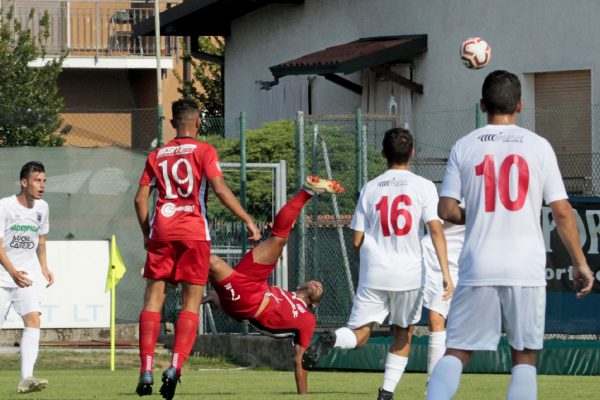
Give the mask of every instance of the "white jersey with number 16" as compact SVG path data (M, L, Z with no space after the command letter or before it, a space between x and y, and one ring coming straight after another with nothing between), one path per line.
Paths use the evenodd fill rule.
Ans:
M364 240L360 250L360 266L359 285L373 289L401 291L418 289L423 286L424 276L422 272L420 236L419 228L421 220L426 223L437 219L437 190L432 182L409 171L391 169L370 181L363 187L356 207L351 226L352 230L364 232Z
M547 204L568 198L565 190L554 152L547 140L530 131L515 125L488 125L460 139L454 146L451 152L440 196L464 200L466 212L466 231L464 245L459 262L459 281L462 286L545 286L545 250L540 223L541 206L544 199Z

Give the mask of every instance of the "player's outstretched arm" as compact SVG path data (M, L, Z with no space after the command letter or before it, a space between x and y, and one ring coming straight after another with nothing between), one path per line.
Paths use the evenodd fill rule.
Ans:
M299 345L295 345L295 352L294 368L295 378L297 389L297 394L304 394L308 393L308 385L307 381L308 373L302 366L302 357L306 349Z
M447 245L442 223L438 220L432 220L427 223L432 242L434 246L439 264L442 271L444 292L443 299L448 301L453 296L454 288L454 283L453 283L449 272L447 252Z
M138 221L144 237L144 248L147 249L149 238L150 226L149 221L149 217L148 200L150 196L151 190L150 186L140 185L136 194L134 201L135 208Z
M260 239L260 231L252 219L243 208L224 180L223 176L216 176L210 179L210 182L214 192L221 202L235 215L243 221L244 221L249 232L249 240L256 241Z
M594 278L580 245L579 238L579 234L575 218L573 214L573 210L568 200L558 200L550 204L554 221L555 221L559 235L569 254L573 265L573 279L575 288L577 292L577 298L582 298L591 292L593 284Z
M438 205L438 213L439 217L445 221L447 221L457 225L465 225L465 210L459 206L459 201L453 198L447 197L440 197Z

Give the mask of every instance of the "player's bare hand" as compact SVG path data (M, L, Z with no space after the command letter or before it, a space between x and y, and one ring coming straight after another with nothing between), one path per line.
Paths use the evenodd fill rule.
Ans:
M145 235L144 238L144 249L147 250L148 250L149 241L150 241L149 237Z
M445 301L449 301L452 297L454 293L455 288L453 283L451 279L448 277L443 279L443 285L444 289L443 300Z
M248 236L248 240L254 241L258 241L261 237L260 230L253 221L251 221L246 223L246 227L248 231L249 235Z
M47 287L51 286L54 282L54 276L52 272L48 269L43 269L42 272L43 275L47 281L48 282L46 286Z
M27 276L27 272L17 270L12 277L12 278L16 284L20 287L28 287L32 285L32 280Z
M587 264L573 267L573 280L577 298L583 298L591 292L593 285L594 281L594 277L592 272Z

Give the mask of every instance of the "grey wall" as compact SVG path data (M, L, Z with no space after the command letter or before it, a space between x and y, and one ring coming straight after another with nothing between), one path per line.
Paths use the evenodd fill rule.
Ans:
M592 71L592 102L597 102L600 92L596 76L600 62L600 45L598 23L600 3L594 0L567 2L560 0L505 0L500 7L497 1L487 0L370 0L306 0L303 5L274 4L260 9L233 22L232 35L228 38L226 50L226 112L228 116L238 115L240 111L246 111L250 128L264 122L257 119L264 94L255 83L256 80L273 80L268 67L326 47L346 43L364 37L411 34L428 34L429 50L415 61L415 81L423 83L425 94L414 96L414 112L423 112L471 109L478 99L481 83L486 74L495 69L507 69L519 74L550 71L588 69ZM360 104L360 97L320 78L315 83L314 91L313 114L349 112ZM471 36L482 36L493 46L490 66L478 71L467 70L459 61L458 50L461 41ZM526 108L532 97L532 84L525 84L524 99ZM351 79L358 83L360 78L356 73Z

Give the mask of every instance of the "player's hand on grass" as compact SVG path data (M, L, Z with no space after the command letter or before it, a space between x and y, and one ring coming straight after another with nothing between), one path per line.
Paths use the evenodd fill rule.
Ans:
M23 287L28 287L32 285L32 280L27 276L27 272L23 271L16 270L11 276L14 282L20 287L25 288Z
M443 284L444 290L443 299L444 301L448 301L452 298L455 288L453 283L450 277L449 276L443 278Z
M574 266L573 273L573 280L575 289L577 293L576 296L578 299L586 296L591 292L594 281L594 277L592 272L587 264L582 264L584 265Z
M249 221L245 224L249 234L248 236L248 240L254 241L258 241L261 237L260 230L253 221Z
M46 286L47 287L51 286L54 282L54 276L52 272L49 269L45 268L47 269L42 269L42 273L45 278L47 281L48 282Z

